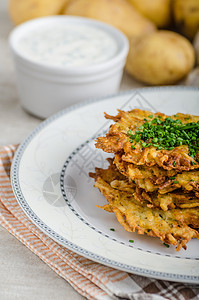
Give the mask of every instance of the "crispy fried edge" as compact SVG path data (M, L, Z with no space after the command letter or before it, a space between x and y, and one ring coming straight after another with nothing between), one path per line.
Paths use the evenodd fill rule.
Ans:
M184 223L182 219L182 214L178 220L176 217L177 211L176 209L174 214L173 212L175 210L171 211L165 212L148 208L142 205L136 204L140 209L144 209L150 212L160 214L167 214L165 219L173 217L174 226L168 231L164 232L164 230L158 228L158 225L163 224L162 218L159 223L155 223L151 228L145 228L144 224L140 225L133 220L133 210L125 209L122 204L119 208L117 204L116 205L114 199L115 195L114 191L108 183L104 181L100 176L96 180L95 185L102 193L105 197L109 203L109 204L102 207L98 206L98 207L110 212L114 212L116 216L119 223L123 226L126 231L134 232L137 230L138 234L142 234L146 233L148 235L152 237L159 237L161 241L176 246L176 250L178 251L182 248L186 249L186 244L193 238L199 238L199 233ZM168 221L164 220L167 225L169 225ZM140 217L139 221L140 223L143 221Z
M142 149L139 144L134 151L131 147L131 144L127 135L128 130L131 129L132 123L135 129L140 126L135 126L136 122L140 125L144 122L144 118L145 118L152 113L150 111L145 111L138 109L134 109L134 110L127 112L120 110L117 116L112 116L105 114L105 118L115 120L115 124L110 127L109 131L105 137L101 137L97 138L95 146L101 149L106 152L113 153L120 151L124 151L123 160L134 164L141 165L151 166L158 165L166 170L170 170L174 169L178 171L186 170L185 171L196 169L199 168L199 164L196 160L189 156L188 146L179 146L172 150L158 150L154 147L150 147ZM189 122L194 120L195 121L199 120L198 116L189 115L180 113L178 113L178 119L182 119L183 123L189 123L184 119L190 118ZM153 113L153 115L155 117L160 116L164 119L169 116L161 113ZM176 119L175 115L171 116L171 118Z

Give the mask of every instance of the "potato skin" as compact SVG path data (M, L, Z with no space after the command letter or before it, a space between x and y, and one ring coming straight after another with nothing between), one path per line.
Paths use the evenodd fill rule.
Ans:
M172 5L173 14L175 23L180 33L181 33L187 37L192 40L199 29L199 0L173 0Z
M199 65L199 31L198 31L195 36L193 42L193 46L195 51L196 57L196 63L198 67Z
M17 25L34 18L51 15L55 15L60 13L65 6L69 0L10 0L9 3L9 13L13 23Z
M164 28L170 25L171 21L171 0L128 0L128 2L132 4L138 11L153 22L160 28Z
M169 31L159 30L152 34L134 39L130 40L130 49L129 54L127 59L126 68L127 72L138 80L150 85L166 85L173 84L177 82L189 73L189 71L194 67L195 57L194 50L191 44L187 39L180 35L176 33Z
M68 5L64 14L81 16L96 19L107 23L121 30L125 34L129 37L134 36L139 36L139 35L154 31L156 27L152 22L144 17L125 0L72 0Z
M197 67L191 71L186 78L185 84L189 86L197 86L198 88L199 84L199 67Z

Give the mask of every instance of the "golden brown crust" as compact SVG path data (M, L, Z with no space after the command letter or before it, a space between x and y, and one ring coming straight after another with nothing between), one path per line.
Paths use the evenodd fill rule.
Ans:
M90 174L95 180L95 185L102 193L106 198L109 203L102 207L105 211L114 212L119 222L127 231L132 232L136 231L140 234L146 234L153 237L159 237L162 242L176 246L177 251L182 248L186 249L186 243L193 238L199 238L199 234L197 230L199 227L199 165L197 161L199 157L199 153L194 149L195 160L190 154L190 149L194 150L187 145L182 145L174 148L170 146L169 150L162 149L162 144L154 145L152 139L158 139L152 135L151 139L142 141L137 130L141 130L146 127L151 129L154 135L155 130L152 125L162 124L161 121L165 120L168 116L161 113L152 114L152 112L135 109L128 112L119 110L118 114L114 117L107 114L104 116L108 119L112 119L115 123L109 127L109 131L105 137L99 137L96 142L96 147L101 149L106 152L115 153L115 158L109 160L110 165L106 171L97 167L95 173ZM177 130L183 130L182 124L189 123L195 123L199 121L199 117L180 113L170 117L170 119L179 120L183 123L178 122ZM145 124L147 118L152 120L156 118L154 122ZM186 129L190 130L190 126L199 126L194 124L189 124ZM166 122L174 123L172 120L167 119ZM166 130L168 138L170 131ZM161 133L162 127L157 128ZM138 138L135 143L135 137Z
M131 163L137 165L141 165L151 167L156 165L166 170L176 170L177 172L193 170L199 168L199 163L189 155L189 149L187 145L184 145L176 147L172 150L159 150L152 146L145 148L142 147L140 143L136 143L135 149L132 149L132 144L130 141L128 134L130 129L133 135L138 129L142 125L145 123L145 119L152 113L149 111L144 111L137 109L128 112L120 111L117 116L113 117L109 115L105 115L106 118L114 120L115 124L111 125L109 131L105 137L101 137L97 138L95 146L101 149L106 152L110 153L114 153L123 152L122 159L126 162ZM199 121L199 117L186 114L178 113L176 118L176 114L170 117L175 120L181 120L183 124ZM154 113L152 119L156 117L161 116L162 120L166 119L168 116L161 113ZM199 160L199 153L197 153L197 157Z
M136 186L127 180L115 167L112 159L109 160L109 169L104 169L96 168L96 173L89 174L95 179L95 186L100 190L109 203L101 208L107 211L115 213L120 224L128 231L133 232L137 230L138 234L142 234L146 233L147 235L160 238L162 242L163 242L177 246L176 250L180 250L182 247L186 249L186 243L192 238L199 238L199 233L192 228L199 228L199 208L195 209L191 208L177 209L172 209L168 211L164 211L153 207L149 207L144 199L141 202L134 197L136 189Z
M175 208L194 208L199 207L199 198L197 197L192 193L183 193L183 191L182 190L178 190L170 193L165 194L161 194L157 192L150 193L145 191L145 190L138 188L137 187L135 191L133 194L136 200L141 202L142 203L147 201L148 202L147 206L151 208L156 208L161 209L164 211ZM193 228L198 228L199 226L199 219L196 225L191 224L195 227Z
M111 187L112 186L100 177L96 178L95 186L100 190L107 200L109 204L102 207L101 208L110 212L114 212L119 222L127 231L132 232L136 231L140 234L146 234L152 237L159 237L162 242L174 245L177 251L181 249L182 247L186 249L186 245L189 240L193 238L199 238L199 233L186 224L191 223L193 219L198 221L198 211L191 209L184 209L183 212L179 209L173 209L165 212L161 210L149 208L145 205L140 203L129 193L117 190Z
M141 188L135 183L120 173L113 163L113 159L108 159L110 164L108 169L104 169L96 168L96 173L90 173L90 176L96 179L99 177L103 178L104 181L110 184L110 186L116 190L129 193L131 195L140 203L145 203L148 207L161 209L165 211L175 208L190 208L199 207L199 198L195 196L194 192L187 192L185 193L182 189L178 189L174 191L169 193L161 194L157 191L151 192L147 192L145 189ZM192 224L195 228L199 228L199 219L197 224Z
M166 170L157 166L148 167L142 166L138 166L131 163L128 163L122 160L122 154L119 153L115 155L114 162L120 173L122 174L131 180L135 182L138 187L147 191L148 192L152 192L157 191L161 194L165 194L173 191L177 189L182 188L186 193L191 192L195 193L195 197L199 197L199 170L188 171L184 171L181 173L177 173L176 170Z

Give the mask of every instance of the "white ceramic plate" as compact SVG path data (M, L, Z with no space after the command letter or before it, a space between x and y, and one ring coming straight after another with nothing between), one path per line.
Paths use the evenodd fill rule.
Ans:
M103 134L112 122L104 119L104 112L115 115L118 108L126 110L134 108L148 109L154 112L159 111L169 114L180 112L199 115L199 89L183 87L161 87L159 88L149 88L129 91L97 100L77 105L59 113L44 122L37 128L30 135L19 147L13 162L11 176L13 189L19 203L29 218L43 231L50 237L64 246L86 257L109 266L129 272L160 279L191 283L199 283L199 258L198 253L199 241L194 239L188 243L188 249L176 252L174 247L166 248L158 239L127 232L118 224L114 215L96 208L96 204L103 205L106 201L98 190L94 188L92 179L88 177L88 172L94 171L95 166L102 167L106 166L105 157L110 156L95 148L93 139L98 135ZM134 244L128 241L134 239ZM110 231L112 227L116 231Z

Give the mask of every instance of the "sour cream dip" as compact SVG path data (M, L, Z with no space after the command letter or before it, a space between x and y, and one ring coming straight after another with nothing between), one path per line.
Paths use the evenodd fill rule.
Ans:
M116 55L118 51L118 45L116 40L108 33L102 29L84 24L74 24L64 24L50 25L35 29L30 31L18 41L18 49L22 55L33 61L45 64L63 67L82 66L88 66L98 64L107 61Z
M129 47L128 40L124 34L115 28L105 23L87 18L60 15L47 17L37 18L24 23L14 28L9 37L9 44L15 67L16 77L16 83L20 101L25 110L41 118L45 118L71 105L112 94L118 92Z

